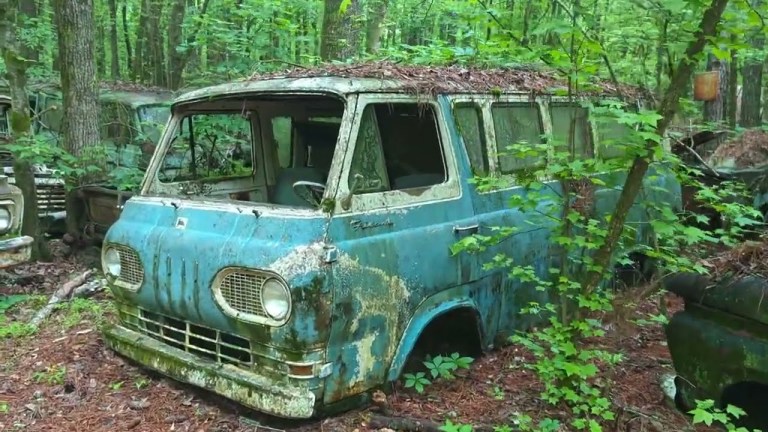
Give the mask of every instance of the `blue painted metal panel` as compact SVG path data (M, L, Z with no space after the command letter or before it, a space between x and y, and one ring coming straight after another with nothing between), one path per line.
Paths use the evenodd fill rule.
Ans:
M247 211L240 213L222 208L186 208L183 202L177 210L167 201L166 205L143 202L141 198L133 198L127 202L119 221L110 228L105 243L119 243L137 250L144 267L145 275L143 286L137 293L122 292L122 296L142 308L248 338L256 346L277 347L289 352L298 353L314 348L323 348L328 339L330 291L331 286L327 281L330 265L316 266L306 263L321 263L324 253L319 243L323 238L326 219L321 214L316 218L298 218L263 213L259 218ZM211 286L217 272L229 266L263 269L277 265L292 290L293 312L287 324L277 327L245 323L227 316L215 302ZM186 229L175 228L177 218L187 218Z
M361 214L336 214L331 221L329 233L339 251L339 260L334 266L334 299L333 322L327 355L334 368L326 387L325 402L332 402L379 385L388 377L390 367L396 355L402 356L408 353L397 353L400 338L409 323L422 328L429 323L424 319L410 320L418 306L435 295L466 283L465 277L472 272L467 267L475 265L474 258L465 255L451 256L450 247L464 235L453 230L457 226L470 226L476 223L471 199L465 192L458 197L439 201L431 201L398 208L384 208L380 211ZM482 315L490 315L495 303L478 305ZM465 165L460 165L461 172L452 172L448 175L464 177ZM409 329L409 335L416 338L423 328ZM454 135L450 141L451 151L456 152ZM469 291L459 290L455 294L471 295Z

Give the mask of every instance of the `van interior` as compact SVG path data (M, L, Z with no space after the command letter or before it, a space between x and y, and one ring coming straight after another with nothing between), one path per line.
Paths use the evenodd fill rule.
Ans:
M331 96L262 94L254 96L212 99L180 105L176 109L170 148L166 149L157 171L157 179L150 185L150 193L164 195L203 196L207 198L254 202L293 207L317 207L328 179L337 144L345 105L343 100ZM446 181L446 170L434 111L430 105L420 106L415 103L382 103L374 105L376 128L361 128L361 139L368 141L364 147L358 143L358 150L377 147L377 152L354 159L364 160L374 158L384 166L387 180L376 191L426 187ZM315 199L310 199L301 191L309 189ZM296 182L305 182L306 188L294 186ZM370 129L375 131L375 136L366 132Z

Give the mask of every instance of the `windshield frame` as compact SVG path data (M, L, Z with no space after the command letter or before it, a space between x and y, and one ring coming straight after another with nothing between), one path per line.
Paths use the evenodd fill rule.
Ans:
M351 123L354 120L357 94L340 94L336 92L318 90L316 91L262 91L238 92L233 94L223 93L219 95L175 103L170 106L171 114L145 173L138 193L138 197L171 199L175 202L191 205L211 204L219 208L224 204L230 204L239 208L243 206L274 210L280 213L307 213L315 215L322 211L321 206L313 207L299 207L285 206L266 202L238 201L231 199L201 195L187 195L180 193L175 194L160 191L169 185L160 181L159 171L185 116L201 111L196 105L201 102L213 102L221 100L267 97L285 97L290 98L313 97L324 97L336 99L344 105L339 132L325 191L322 200L332 199L336 194L342 167L346 156ZM189 184L195 182L183 182Z

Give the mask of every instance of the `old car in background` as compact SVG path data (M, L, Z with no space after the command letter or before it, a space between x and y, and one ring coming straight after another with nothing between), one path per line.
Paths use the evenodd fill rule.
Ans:
M38 210L40 217L46 221L49 227L61 226L54 222L64 220L65 214L65 201L66 197L63 180L57 177L53 169L43 164L36 164L32 166L36 186ZM3 118L0 122L0 139L10 136L10 118L11 98L5 94L0 94L0 108L3 114ZM15 184L13 165L14 157L11 151L0 147L0 166L11 184ZM31 115L35 116L36 97L35 93L30 93L30 99ZM33 133L37 125L33 121ZM8 90L0 87L0 92Z
M122 207L138 186L157 142L170 114L169 106L173 95L170 91L141 87L135 84L125 85L102 83L99 96L100 116L99 120L106 174L77 189L77 195L82 201L85 211L81 226L82 231L88 238L99 241L113 222L118 218ZM63 118L62 109L55 109L61 102L61 94L56 87L38 87L37 107L41 114L37 133L47 135L53 140L59 140Z
M105 175L78 189L77 194L85 208L82 231L98 239L118 216L123 203L132 195L131 190L137 187L169 114L169 104L173 94L169 91L145 88L133 84L127 85L101 83L99 91L100 125ZM60 145L63 119L61 88L57 83L38 82L28 85L30 105L35 118L32 129L37 138L52 145ZM66 193L63 180L52 167L38 164L33 166L37 193L39 216L46 220L49 233L62 233L66 214ZM0 150L0 163L13 184L13 156L10 152ZM6 96L0 103L10 105L10 101Z
M10 183L7 175L0 173L0 269L8 268L26 262L30 259L31 247L33 241L32 237L20 235L24 209L22 193L20 189ZM0 94L0 144L7 142L10 138L10 98Z
M768 290L768 256L765 242L749 242L737 248L730 258L734 263L751 261L754 268L741 275L728 271L713 277L689 273L674 274L666 279L665 288L685 299L685 309L673 315L665 329L670 353L675 371L676 402L682 410L688 411L696 407L696 400L712 400L723 409L729 404L739 407L747 413L735 423L739 426L768 430L768 359L768 302L765 298Z
M448 343L456 351L478 353L535 324L535 318L517 313L532 301L547 302L547 293L510 276L504 267L483 266L502 253L544 277L561 264L552 239L563 211L561 182L547 178L542 198L529 217L506 203L527 191L517 180L522 172L547 163L545 156L523 158L503 153L506 146L524 140L547 148L543 136L574 137L572 145L563 149L576 158L622 158L633 135L629 127L615 121L608 127L595 121L586 107L555 93L526 86L547 78L529 79L530 70L500 70L471 73L430 67L391 74L386 68L371 73L369 69L297 70L295 75L256 78L200 89L178 97L140 188L107 233L102 246L102 266L114 296L119 322L104 328L105 344L122 355L178 380L210 390L261 411L282 417L306 418L325 413L399 377L411 354L424 343ZM654 162L644 181L644 199L674 210L681 207L680 185L667 165ZM594 183L596 219L612 213L627 171L620 167L599 174L604 186ZM519 230L512 239L475 253L451 254L454 243L475 233L490 236L497 225ZM649 245L652 237L651 215L638 204L629 215L638 245ZM491 190L481 190L471 181L477 172L509 181Z

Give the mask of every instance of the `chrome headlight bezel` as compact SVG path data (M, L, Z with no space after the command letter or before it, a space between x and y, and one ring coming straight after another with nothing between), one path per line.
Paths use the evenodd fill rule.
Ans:
M262 283L261 294L261 305L264 312L268 317L276 321L283 321L290 315L291 309L291 294L288 286L277 278L271 277Z
M14 223L13 206L0 206L0 234L5 234L13 228Z
M102 266L104 274L109 277L114 278L118 278L120 274L121 269L121 265L120 252L116 248L107 246L102 255Z

